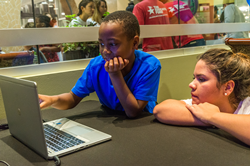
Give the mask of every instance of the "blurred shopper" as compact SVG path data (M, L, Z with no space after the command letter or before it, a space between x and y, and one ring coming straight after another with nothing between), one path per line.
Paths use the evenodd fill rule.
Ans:
M58 27L56 18L52 18L50 22L50 26L53 27Z
M220 23L220 19L218 17L218 7L216 6L214 6L214 23Z
M95 8L93 16L87 19L87 25L90 26L95 26L99 27L103 18L105 17L103 16L106 11L107 13L107 4L105 0L96 0L94 1L95 7Z
M94 0L82 0L79 4L78 8L79 10L78 14L77 15L76 19L74 19L70 22L69 27L85 26L87 25L86 23L87 19L93 15L95 7L93 1Z
M227 23L243 23L245 22L245 18L243 14L237 6L234 5L236 4L229 3L227 4L226 5L226 6L224 10L224 22ZM226 33L228 34L224 37L231 38L248 38L248 32L229 32L231 33Z
M214 23L220 23L221 22L218 16L218 7L216 6L214 6ZM214 39L218 39L222 36L224 35L222 34L217 33L215 34L214 35Z
M220 16L220 22L223 23L224 23L224 12L223 10Z
M133 11L134 7L134 3L133 0L131 0L128 4L127 8L126 6L126 11L134 12Z
M188 5L181 1L179 1L179 14L178 11L178 1L174 0L159 0L164 3L168 13L170 22L172 24L197 24L198 22L194 16L193 15ZM177 36L173 37L174 40L177 47L190 47L201 46L206 44L204 39L202 35L201 34L197 34L195 35L191 35ZM178 15L180 15L180 20L178 20Z
M34 55L33 64L38 64L38 53L36 48L32 45L30 46L24 46L24 51L32 51ZM46 58L43 53L39 50L40 63L44 63L48 62ZM34 23L35 22L28 22L25 26L25 28L35 28Z
M134 7L133 12L135 16L136 16L138 20L140 25L155 25L170 24L169 21L167 10L162 2L161 2L157 0L139 0L142 2L137 3ZM142 44L143 51L147 52L150 51L164 50L169 49L173 49L173 45L171 37L158 37L156 38L144 38Z
M45 56L48 62L52 62L59 61L59 59L57 53L58 52L62 51L61 50L60 44L47 44L45 45L39 45L39 49ZM41 16L36 17L36 27L39 28L47 28L51 27L50 24L50 19L49 17L44 15L39 15Z

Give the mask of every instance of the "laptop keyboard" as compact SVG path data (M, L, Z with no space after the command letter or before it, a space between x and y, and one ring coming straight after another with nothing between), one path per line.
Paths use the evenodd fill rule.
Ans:
M78 145L82 143L84 143L85 142L67 133L57 129L47 124L45 124L44 127L46 143L48 147L56 152Z

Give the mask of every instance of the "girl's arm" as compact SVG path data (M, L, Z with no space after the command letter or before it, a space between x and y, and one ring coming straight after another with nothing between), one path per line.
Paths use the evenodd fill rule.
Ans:
M231 134L243 142L249 145L250 145L250 115L246 115L234 114L224 113L219 111L218 107L208 103L201 103L203 104L189 106L188 104L187 107L190 111L195 116L200 120L204 122L215 126Z
M209 126L209 125L204 123L194 116L186 107L186 103L183 101L168 99L157 105L155 107L153 111L153 112L155 116L160 122L168 124L177 125L197 126Z

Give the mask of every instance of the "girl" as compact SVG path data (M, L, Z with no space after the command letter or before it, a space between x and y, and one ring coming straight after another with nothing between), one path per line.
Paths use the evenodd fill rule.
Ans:
M77 15L76 19L74 19L70 22L69 27L86 26L86 20L93 15L95 7L93 1L94 0L82 0L79 4L79 8L78 6L79 11Z
M98 27L100 26L103 16L104 13L107 12L107 5L105 0L98 0L96 1L95 2L95 9L94 13L92 17L88 18L87 23L87 25L91 25L91 24Z
M226 131L250 146L250 69L250 59L247 55L240 53L235 54L228 50L222 49L212 49L209 50L199 57L194 72L194 80L189 85L191 92L192 99L181 101L173 100L169 99L164 101L155 107L153 112L156 118L161 122L168 124L194 126L215 126Z

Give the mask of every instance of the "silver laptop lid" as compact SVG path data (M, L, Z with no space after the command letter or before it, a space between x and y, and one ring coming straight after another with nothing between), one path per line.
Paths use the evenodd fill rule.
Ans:
M40 111L39 101L37 91L37 87L35 82L0 75L0 86L3 98L4 105L6 113L10 133L19 140L45 158L48 159L48 154L45 140L44 136L44 132L42 120L41 116Z

